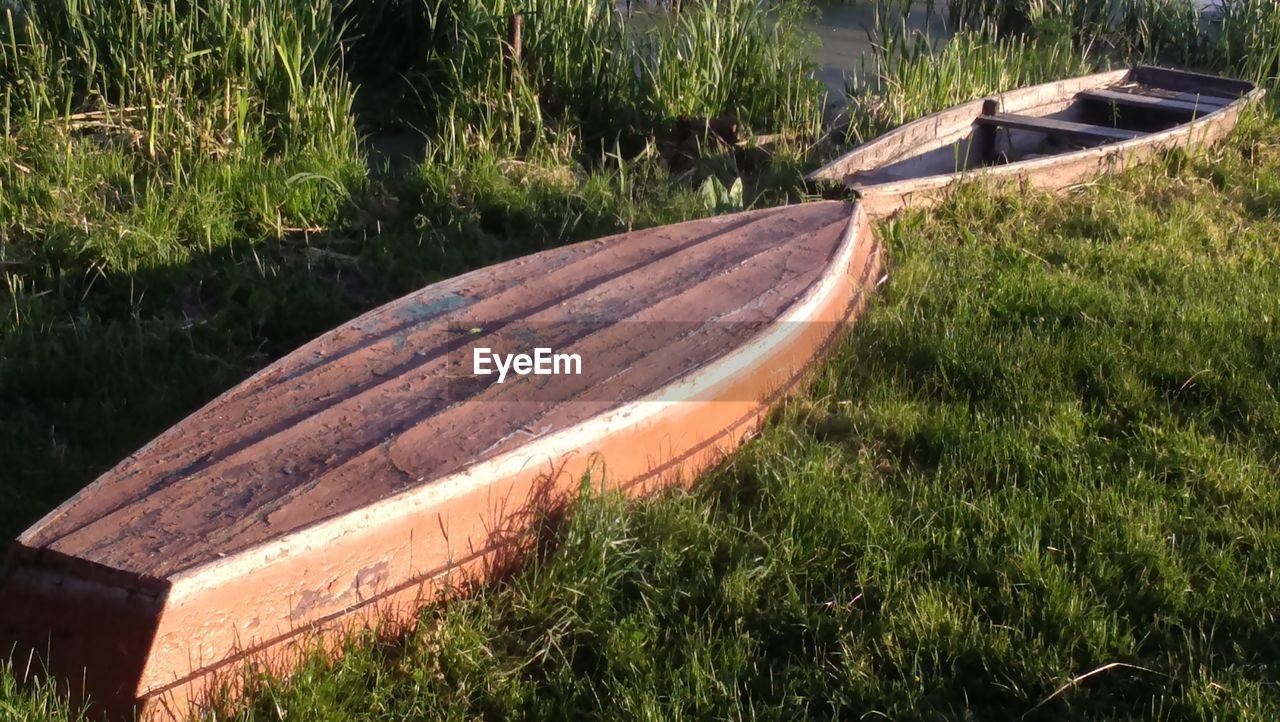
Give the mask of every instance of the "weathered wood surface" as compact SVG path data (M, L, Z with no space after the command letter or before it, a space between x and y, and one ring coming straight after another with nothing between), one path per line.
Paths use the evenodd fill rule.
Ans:
M1202 107L1209 106L1224 107L1236 101L1239 96L1226 97L1208 94L1178 91L1141 85L1141 84L1134 82L1109 86L1109 91L1153 98L1167 99L1189 103Z
M811 182L841 183L855 192L872 218L890 215L904 209L930 207L946 197L955 184L963 182L1024 183L1031 187L1049 190L1066 188L1106 172L1115 171L1169 148L1212 144L1231 131L1244 107L1265 92L1247 82L1175 70L1142 66L1134 69L1113 71L1013 90L971 102L913 121L845 154L809 175ZM982 117L984 104L994 99L1002 112L1076 124L1090 119L1089 104L1079 97L1081 93L1111 89L1115 92L1148 93L1181 102L1197 98L1229 98L1230 102L1180 124L1175 121L1143 130L1143 135L1090 148L1041 147L1045 135L1029 128L999 132L1004 148L994 147ZM1009 162L992 162L1005 157Z
M1218 104L1193 100L1186 100L1167 98L1152 94L1105 90L1085 91L1079 94L1079 98L1126 107L1185 115L1204 115L1220 109L1229 103Z
M1163 90L1223 97L1241 97L1252 93L1256 87L1253 83L1242 80L1178 69L1165 68L1153 66L1137 66L1130 72L1130 77L1134 83Z
M1112 141L1133 139L1143 134L1136 131L1096 125L1007 113L995 113L987 115L982 115L975 119L976 124L1036 131L1051 135L1097 141Z
M409 623L424 601L445 585L500 564L534 514L559 504L588 471L634 494L689 477L749 436L773 401L792 388L860 309L882 273L878 247L857 204L827 202L745 213L620 235L537 254L436 284L345 324L265 369L159 437L29 529L12 548L0 592L0 643L49 651L47 662L69 680L84 678L99 700L128 707L141 698L148 713L176 713L247 661L287 668L294 643L313 634L339 639L343 630L374 622ZM582 356L582 374L496 383L470 375L470 351L480 343L507 350L528 343Z

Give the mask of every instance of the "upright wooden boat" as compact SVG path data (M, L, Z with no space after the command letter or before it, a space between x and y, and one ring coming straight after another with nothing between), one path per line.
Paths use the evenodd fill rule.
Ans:
M0 583L0 649L32 650L54 673L84 687L109 712L142 707L144 714L177 715L248 661L288 668L299 640L339 639L346 630L375 621L410 622L420 605L460 573L484 572L537 513L577 487L586 472L633 493L676 481L709 465L752 433L771 404L794 386L860 310L881 277L881 256L859 205L835 201L738 214L630 233L543 252L432 285L343 325L268 367L158 437L31 527L12 545ZM551 349L550 373L520 375L518 366L499 384L494 353L529 351ZM493 374L478 375L476 361L483 357Z
M870 217L880 217L908 207L925 207L936 203L958 180L987 178L996 181L1021 181L1042 189L1061 189L1172 147L1210 144L1225 136L1234 127L1244 106L1265 92L1251 83L1177 70L1142 66L1013 90L968 103L916 120L861 146L809 175L811 182L840 183L856 191Z

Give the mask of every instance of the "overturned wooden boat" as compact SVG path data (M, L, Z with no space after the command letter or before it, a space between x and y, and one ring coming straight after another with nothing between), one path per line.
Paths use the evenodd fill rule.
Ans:
M140 709L145 716L180 716L212 690L232 684L248 662L283 673L296 660L301 642L323 644L367 623L410 623L423 603L448 586L501 566L531 520L579 489L585 474L633 494L685 479L740 443L859 313L881 277L881 254L858 204L832 201L743 213L628 233L539 253L433 285L347 323L276 362L164 433L27 530L10 549L0 586L0 642L83 690L110 714Z
M1018 89L962 104L906 124L851 151L809 175L810 182L841 184L855 191L871 218L888 215L902 209L926 207L939 201L954 183L968 179L1023 182L1040 189L1062 189L1173 147L1194 147L1214 143L1232 130L1246 104L1264 93L1252 83L1178 70L1141 66Z

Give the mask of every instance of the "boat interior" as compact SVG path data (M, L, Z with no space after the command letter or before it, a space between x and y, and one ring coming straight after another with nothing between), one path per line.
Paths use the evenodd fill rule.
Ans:
M871 168L857 169L858 163L851 164L846 182L866 186L997 166L1135 139L1172 128L1219 111L1253 89L1249 83L1156 68L1139 67L1092 87L1072 88L1064 84L1015 91L956 108L961 116L938 120L940 143L932 143L904 156L884 158ZM946 133L949 119L954 133Z

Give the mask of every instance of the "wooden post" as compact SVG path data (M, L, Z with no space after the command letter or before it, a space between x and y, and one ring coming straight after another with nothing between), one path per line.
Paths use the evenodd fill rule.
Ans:
M508 38L508 50L513 69L520 63L522 54L522 29L523 19L521 14L514 14L509 17Z
M975 139L979 147L980 157L985 165L993 164L997 159L996 146L998 129L994 126L980 125L975 134ZM985 116L1000 113L1000 101L995 98L986 98L983 103L981 114Z

